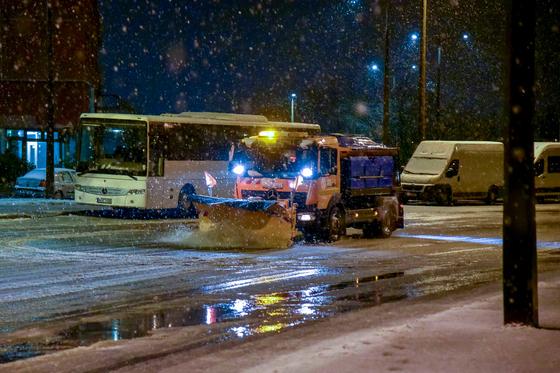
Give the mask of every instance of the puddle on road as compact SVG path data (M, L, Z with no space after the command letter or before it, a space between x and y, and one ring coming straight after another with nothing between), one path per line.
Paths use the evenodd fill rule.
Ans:
M111 320L80 323L37 342L27 342L16 344L0 345L0 364L33 357L80 346L86 346L100 341L130 339L146 336L159 329L166 328L219 324L228 321L238 322L234 327L229 324L219 331L222 336L221 340L235 338L244 338L250 336L280 331L310 321L357 309L403 299L412 296L404 290L398 294L384 295L381 289L368 289L374 282L405 276L403 271L372 276L362 277L338 283L314 286L301 290L255 295L245 298L194 307L186 306L176 306L147 313L146 311L126 314Z

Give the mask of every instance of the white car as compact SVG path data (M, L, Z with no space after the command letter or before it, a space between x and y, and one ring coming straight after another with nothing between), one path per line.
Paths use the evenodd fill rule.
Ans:
M21 197L45 197L46 177L46 168L38 168L30 171L16 180L15 191L16 196ZM74 194L74 186L76 179L76 171L72 169L60 168L55 168L54 187L53 197L58 199L67 198L73 198Z

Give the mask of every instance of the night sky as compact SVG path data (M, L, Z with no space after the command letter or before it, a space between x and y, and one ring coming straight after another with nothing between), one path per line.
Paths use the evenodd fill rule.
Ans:
M385 9L379 1L357 0L336 1L308 0L208 0L192 1L99 0L102 22L103 46L100 62L104 78L104 93L116 94L129 101L139 113L159 114L165 112L198 111L216 111L263 114L275 119L289 120L289 92L297 93L297 120L320 123L325 129L367 133L378 138L381 121ZM504 122L504 98L505 12L502 1L434 0L430 2L428 41L428 101L433 114L437 72L436 53L438 45L443 49L441 69L442 119L434 132L440 138L501 139ZM413 40L412 34L419 31L420 1L392 0L389 16L392 78L391 129L396 142L415 133L417 120L418 40ZM543 2L539 26L545 42L539 43L542 69L540 86L544 92L558 88L558 69L549 63L556 50L548 46L558 42L557 7L555 1ZM547 107L554 107L555 100L546 99Z

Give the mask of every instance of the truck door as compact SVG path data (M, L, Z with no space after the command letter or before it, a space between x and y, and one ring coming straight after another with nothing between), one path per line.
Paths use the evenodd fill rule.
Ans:
M330 148L321 148L319 154L319 178L317 182L319 183L318 188L318 208L323 209L327 207L331 198L335 193L339 193L340 189L338 174L338 153L336 149Z

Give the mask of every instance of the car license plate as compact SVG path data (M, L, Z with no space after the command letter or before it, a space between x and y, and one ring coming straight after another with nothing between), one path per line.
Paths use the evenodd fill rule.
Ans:
M107 204L111 204L112 203L112 199L110 198L97 198L97 203Z

